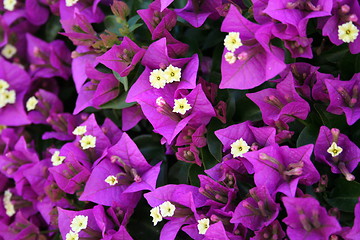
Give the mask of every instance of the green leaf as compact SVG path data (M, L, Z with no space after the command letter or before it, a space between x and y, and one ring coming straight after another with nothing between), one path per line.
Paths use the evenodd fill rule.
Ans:
M190 47L189 51L191 54L196 53L201 53L200 49L204 41L205 37L203 33L200 29L190 28L186 30L184 34L184 42L186 42Z
M165 160L166 159L164 147L160 144L160 139L157 139L155 136L148 134L144 135L141 135L134 138L133 140L136 144L141 152L144 156L150 163L152 165L154 165L161 161Z
M349 52L347 52L339 62L339 66L341 71L341 79L351 79L351 78L356 71L360 70L355 68L355 64L357 59L357 55L352 54Z
M314 107L319 116L321 120L322 124L328 126L329 122L327 116L325 114L326 110L324 106L321 104L314 104Z
M200 182L198 176L198 175L202 174L205 175L203 168L195 164L192 164L192 166L190 166L188 175L189 177L189 181L192 186L196 186L198 187L200 186Z
M128 80L127 76L123 77L120 76L119 73L118 73L115 71L113 71L113 73L117 80L119 80L119 82L123 84L125 91L127 92L129 87L128 84Z
M62 27L59 20L61 18L57 17L59 16L51 15L45 26L45 36L44 36L46 41L49 42L53 41L57 36L59 31L61 31Z
M209 169L216 165L216 164L220 162L216 160L210 152L208 148L206 147L204 147L200 149L201 158L203 165L205 169Z
M341 130L344 129L348 128L348 126L346 122L345 116L344 114L340 115L338 115L332 114L326 111L326 106L322 105L324 104L319 104L315 103L314 106L316 111L319 115L323 124L330 128L337 128Z
M184 8L187 2L187 0L176 0L178 1L174 1L172 4L174 7L175 8L179 9Z
M208 33L202 48L202 49L206 49L211 48L222 42L225 37L226 34L219 31L217 30L219 29L215 29L211 31L210 31L209 35Z
M132 32L143 25L142 23L137 23L139 24L136 24L132 26L129 27L129 31Z
M224 126L223 125L220 120L216 118L212 118L208 126L207 137L207 144L210 152L217 161L220 162L222 161L222 146L221 142L216 136L214 133L214 131L215 131L222 128Z
M243 0L243 2L247 8L250 8L252 6L252 2L249 0Z
M169 184L188 184L188 179L189 169L192 164L181 161L177 161L176 163L171 166L169 170L168 177Z
M249 120L256 121L261 119L261 113L259 107L253 102L248 98L247 98L245 94L249 91L241 90L228 90L229 96L227 100L227 119L232 119L237 122L245 122L243 121Z
M104 109L103 112L106 118L108 118L113 122L120 128L121 128L122 124L121 114L121 110L111 109Z
M160 232L162 228L166 221L161 221L154 227L152 223L152 219L149 215L151 208L144 197L142 197L134 210L134 212L131 216L129 222L126 226L127 230L133 239L159 240ZM124 239L121 236L120 239Z
M308 125L310 126L306 126L301 132L297 140L296 146L299 147L308 144L315 144L318 134L319 130L318 128L312 125Z
M339 46L334 46L334 47L327 51L322 53L318 58L321 62L325 62L327 61L335 63L338 63L340 58L341 60L344 56L349 50L347 45L345 44L343 44Z
M106 66L102 64L98 64L96 67L96 71L97 70L103 73L112 73L112 70L107 67Z
M136 15L132 17L128 20L128 23L130 27L136 24L137 22L140 18L140 16L138 15Z
M334 207L335 207L342 211L349 212L353 212L356 204L360 195L360 183L359 183L355 181L347 181L345 178L341 177L335 181L335 187L327 199L326 199L328 203Z
M357 54L355 64L355 69L358 70L360 69L360 54Z
M60 233L56 233L53 239L56 240L62 240L62 237Z
M243 122L247 120L256 121L258 121L262 119L262 114L258 106L248 98L244 95L244 98L243 98L239 101L236 103L236 109L234 118L236 121Z
M107 30L116 34L120 36L121 36L119 29L123 27L123 25L124 24L120 23L120 18L117 17L113 15L109 15L105 17L104 23Z
M125 93L115 99L104 104L100 106L100 108L105 109L121 109L130 107L136 104L136 102L129 103L125 102L127 95L126 91Z

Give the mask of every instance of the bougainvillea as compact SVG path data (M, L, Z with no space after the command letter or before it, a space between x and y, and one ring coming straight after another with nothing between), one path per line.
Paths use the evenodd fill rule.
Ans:
M3 0L0 11L0 240L43 239L83 240L88 239L120 240L143 239L180 240L305 239L312 240L333 239L355 240L360 238L360 147L360 6L357 0L69 0L48 1L28 0Z

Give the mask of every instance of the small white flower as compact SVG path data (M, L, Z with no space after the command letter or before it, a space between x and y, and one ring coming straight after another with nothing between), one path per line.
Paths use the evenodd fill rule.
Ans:
M7 81L6 81L2 79L0 79L0 92L3 92L9 88L10 86Z
M230 64L231 64L235 63L237 59L233 52L227 52L224 56L225 60Z
M91 135L86 135L81 138L80 142L82 149L87 150L85 149L91 148L95 148L96 146L96 137Z
M183 98L179 99L175 99L174 102L173 112L182 114L183 115L189 110L192 108L190 104L189 104L187 99L186 98Z
M243 45L240 38L240 33L238 32L231 32L225 37L224 41L224 45L228 51L235 52L236 49Z
M2 49L1 53L5 58L9 59L13 57L17 52L17 51L16 47L10 44L6 44L4 48Z
M199 235L200 234L204 235L208 229L210 224L210 220L208 218L204 218L200 220L198 220L198 224L197 227L199 231Z
M55 151L52 156L51 159L51 163L52 161L53 166L57 166L61 164L62 164L66 157L62 156L59 156L60 152L59 151Z
M327 152L333 156L331 157L335 157L342 153L343 149L334 142L333 141L331 145L327 150Z
M167 82L164 72L162 69L154 69L150 74L149 81L151 86L157 89L164 88Z
M66 240L78 240L79 238L78 233L76 233L70 230L70 232L66 234Z
M9 11L13 11L15 6L17 2L16 0L4 0L3 3L5 9Z
M105 180L105 182L112 186L118 183L118 181L116 177L116 176L113 175L109 175Z
M239 139L230 145L231 149L231 153L233 156L234 157L243 157L243 154L249 151L250 147L241 137L240 139Z
M3 93L4 96L7 103L10 104L14 104L16 100L16 94L15 90L5 90Z
M11 217L16 213L15 208L11 201L12 194L8 188L4 193L4 196L3 201L4 207L6 211L6 214L10 217Z
M165 70L164 73L165 78L167 83L178 82L181 80L181 68L175 67L174 66L170 64Z
M0 93L0 109L8 104L14 104L16 100L16 94L15 90L5 90L1 92Z
M87 130L86 131L86 126L79 126L75 128L72 133L75 135L79 136L85 134Z
M80 232L81 230L86 229L88 222L88 216L80 215L78 215L73 218L73 219L70 226L72 231L76 233Z
M31 96L33 97L30 97L26 103L26 104L27 111L30 111L35 109L37 104L38 104L38 100L35 96Z
M66 0L66 6L69 7L73 6L74 5L79 1L77 0Z
M354 42L358 36L359 32L358 28L350 21L351 22L348 22L338 26L338 38L344 42L347 43Z
M154 225L155 226L156 226L158 222L162 221L162 217L160 213L160 209L158 205L157 207L152 208L150 211L150 216L153 218L152 221Z
M0 109L6 106L7 104L6 100L5 99L0 92Z
M159 206L160 208L160 210L162 217L169 217L173 216L176 208L171 202L167 201L163 203Z

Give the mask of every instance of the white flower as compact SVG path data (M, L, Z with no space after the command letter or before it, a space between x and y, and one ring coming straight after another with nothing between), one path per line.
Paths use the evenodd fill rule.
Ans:
M170 64L165 70L164 73L165 78L167 83L178 82L181 80L181 68L175 67L174 66Z
M235 63L237 59L233 52L227 52L224 56L225 60L230 64L231 64Z
M9 88L10 86L7 81L6 81L2 79L0 79L0 92L3 92Z
M249 151L250 147L241 137L240 139L239 139L230 145L231 147L231 153L233 156L234 157L243 157L243 154Z
M167 82L164 72L162 69L154 69L150 74L149 81L151 86L157 89L164 88Z
M333 141L331 145L327 150L327 152L333 156L331 157L335 157L338 156L341 152L342 154L343 149L334 142Z
M347 43L354 42L358 36L359 32L358 28L350 21L351 22L348 22L338 26L338 38L344 42Z
M62 164L66 157L62 156L59 156L60 152L59 151L55 151L52 156L51 159L51 163L52 161L53 166L57 166L61 164Z
M118 183L118 181L116 177L117 176L109 175L105 180L105 182L112 186Z
M176 208L171 202L167 201L163 203L159 206L160 208L160 210L162 217L169 217L173 216Z
M66 240L78 240L79 238L78 233L76 233L70 230L70 232L66 234Z
M30 97L26 103L26 104L27 111L30 111L35 109L37 104L38 104L38 100L35 96L31 96L33 97Z
M87 150L85 149L91 148L95 148L96 146L96 137L91 135L86 135L81 138L80 142L82 149Z
M78 136L85 134L87 130L86 131L86 126L79 126L75 128L72 133L75 135L79 135Z
M199 231L199 234L203 234L201 235L205 234L208 229L210 224L210 220L208 218L204 218L200 220L198 220L198 224L197 227Z
M224 45L228 51L235 52L236 49L243 45L240 38L240 33L238 32L231 32L225 37L224 41Z
M153 218L152 221L154 225L155 226L156 226L158 222L162 221L162 217L160 213L160 209L158 205L157 207L152 208L150 211L150 216Z
M1 53L5 58L9 59L13 57L17 52L17 51L16 47L10 44L6 44L4 48L2 49Z
M8 104L14 104L16 100L16 94L15 90L5 90L1 92L0 93L0 109Z
M17 2L16 0L4 0L3 3L5 9L9 11L13 11L15 6Z
M11 217L16 213L15 208L11 201L12 194L9 189L5 191L4 194L3 202L5 210L6 210L6 214L10 217Z
M79 1L77 0L66 0L66 6L69 7L73 6L74 5Z
M86 229L88 222L88 216L80 215L78 215L73 218L73 219L70 226L72 231L76 233L80 232L81 230Z
M183 115L189 110L192 108L190 104L189 104L187 99L186 98L183 98L179 99L175 99L174 102L173 112L182 114Z
M16 94L15 90L5 90L3 93L3 95L7 103L12 104L14 104L16 100Z

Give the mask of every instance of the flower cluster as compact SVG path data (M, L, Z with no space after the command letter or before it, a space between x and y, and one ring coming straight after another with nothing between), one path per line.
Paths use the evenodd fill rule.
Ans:
M149 77L150 85L155 88L159 89L160 88L164 88L167 83L178 82L181 80L181 68L175 67L170 64L165 70L160 69L156 69L151 72Z
M0 196L0 239L64 239L68 240L97 239L111 240L152 239L168 240L183 239L207 240L276 239L337 239L354 240L360 238L360 189L358 165L360 161L360 5L358 0L139 0L92 0L26 1L4 0L0 12Z

